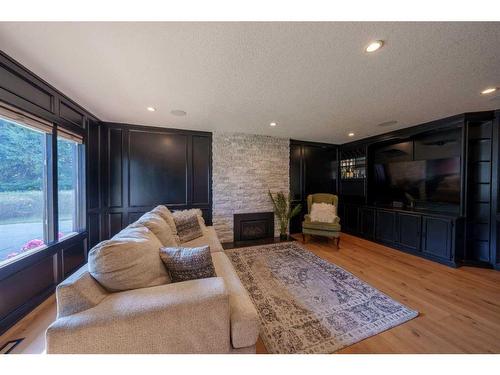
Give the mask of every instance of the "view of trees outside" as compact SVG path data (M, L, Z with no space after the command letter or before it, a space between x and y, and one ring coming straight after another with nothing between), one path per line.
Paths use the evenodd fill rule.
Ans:
M46 134L18 124L0 117L0 262L17 256L24 252L40 246L44 244L44 226L43 222L46 202L45 183L46 150L45 143ZM73 197L73 169L65 167L67 163L71 163L74 154L71 147L60 147L60 163L62 167L59 176L59 209L63 219L60 223L60 236L72 231L71 216L74 208Z
M75 196L76 192L75 188L76 182L77 164L77 143L73 141L60 138L59 137L57 143L58 155L58 208L59 237L64 236L74 232L74 215L76 212L76 203Z

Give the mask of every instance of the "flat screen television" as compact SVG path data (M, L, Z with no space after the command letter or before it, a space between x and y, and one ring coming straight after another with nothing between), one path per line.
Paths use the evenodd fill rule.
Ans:
M394 162L374 165L373 184L375 190L374 195L376 203L388 204L397 201L405 204L426 202L433 203L460 204L460 157L451 158L402 162Z

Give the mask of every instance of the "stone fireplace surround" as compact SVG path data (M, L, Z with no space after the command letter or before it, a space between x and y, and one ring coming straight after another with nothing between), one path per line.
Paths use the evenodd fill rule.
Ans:
M282 191L287 195L289 191L289 162L290 154L289 139L274 137L239 133L219 132L213 132L212 156L213 224L221 242L233 242L234 214L247 213L260 213L273 211L273 207L268 195L268 189L273 192ZM279 228L275 224L274 233L275 237L279 236Z

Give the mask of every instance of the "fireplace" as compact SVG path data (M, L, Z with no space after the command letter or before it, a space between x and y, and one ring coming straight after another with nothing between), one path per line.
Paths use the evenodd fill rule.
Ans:
M270 238L274 238L274 212L264 212L262 213L252 213L234 214L234 241L249 241Z

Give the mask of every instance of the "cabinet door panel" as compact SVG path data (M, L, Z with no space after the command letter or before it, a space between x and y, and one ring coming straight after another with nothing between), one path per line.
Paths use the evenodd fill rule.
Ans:
M360 234L364 237L372 240L375 236L375 210L371 209L360 209Z
M358 206L354 205L347 204L344 208L344 218L343 222L341 219L341 224L344 225L345 230L350 232L357 233L358 231L358 221L359 217L358 212Z
M415 251L419 251L421 247L420 245L421 241L421 216L412 214L398 213L397 229L398 235L398 242L401 247L406 249Z
M395 212L384 211L378 210L376 217L376 239L383 242L392 243L396 242L395 229L395 222L396 216Z
M446 219L427 217L423 217L423 224L424 231L423 236L423 252L428 254L446 259L450 259L451 240L452 222Z

